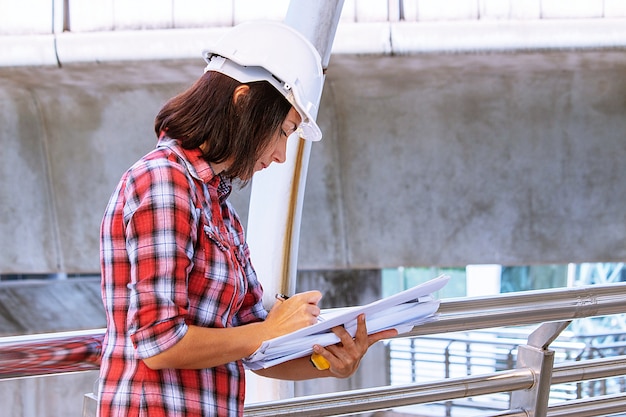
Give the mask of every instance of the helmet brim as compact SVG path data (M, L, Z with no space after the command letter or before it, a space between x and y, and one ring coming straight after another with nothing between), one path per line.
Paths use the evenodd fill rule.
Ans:
M300 92L301 87L296 79L295 85L291 85L281 80L264 68L259 66L247 66L241 65L231 60L208 51L204 51L203 56L207 64L205 71L216 71L228 76L242 83L246 83L258 81L267 81L273 86L285 97L301 116L302 121L297 130L302 138L311 141L319 141L322 137L322 133L313 116L317 111L317 106L309 101L303 100L304 94Z

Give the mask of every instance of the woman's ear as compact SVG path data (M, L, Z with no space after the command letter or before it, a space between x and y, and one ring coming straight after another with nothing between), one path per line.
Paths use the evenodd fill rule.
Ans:
M239 99L239 98L244 96L248 93L249 89L249 86L245 84L240 84L235 90L233 94L233 103L236 104Z

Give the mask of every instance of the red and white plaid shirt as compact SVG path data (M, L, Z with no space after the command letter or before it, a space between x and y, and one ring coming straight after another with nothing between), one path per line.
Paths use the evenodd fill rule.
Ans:
M101 228L101 252L102 290L107 319L100 376L100 417L119 416L242 416L245 391L245 376L241 361L202 370L152 370L145 365L142 359L155 355L173 346L186 334L189 325L222 328L236 326L265 319L267 313L262 306L262 290L250 261L248 248L240 220L226 199L231 189L230 181L213 173L208 163L202 159L200 149L183 150L177 141L164 137L159 142L158 147L131 167L122 178L106 209Z

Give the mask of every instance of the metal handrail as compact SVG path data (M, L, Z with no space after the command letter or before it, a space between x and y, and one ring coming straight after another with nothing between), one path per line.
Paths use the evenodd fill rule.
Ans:
M439 319L416 327L410 332L399 337L415 336L507 326L517 326L552 321L559 321L614 314L626 313L626 282L616 284L598 285L559 289L537 290L503 294L490 297L478 297L442 300L439 310Z
M626 313L626 283L611 284L560 289L538 290L503 294L491 297L478 297L442 300L437 320L417 326L410 332L396 337L412 337L421 335L506 326L520 325L622 313ZM0 379L23 377L98 369L103 337L104 329L94 329L89 331L57 333L0 338Z
M429 403L457 398L489 394L520 389L529 389L535 382L534 372L527 368L523 368L476 376L448 379L442 381L396 386L389 386L293 398L270 402L248 404L245 408L245 415L249 417L278 416L300 414L308 417L317 416L329 416L379 410L402 406Z
M308 416L326 416L379 410L410 405L426 404L446 400L525 389L529 389L536 381L534 372L527 367L513 370L503 371L488 374L415 384L358 390L294 398L278 401L250 404L245 406L245 415L249 417L280 416L298 413ZM575 362L568 362L555 366L552 379L552 383L562 383L610 377L618 375L626 374L626 355L602 360L591 360ZM614 396L603 396L607 401L606 407L613 409L621 407L618 411L623 411L626 407L622 393L621 404L615 404ZM555 416L573 416L573 408L558 404L554 409ZM510 410L497 414L497 416L528 416L518 410ZM561 410L568 410L569 414L561 414ZM571 400L581 404L585 401ZM551 410L548 415L553 415Z
M555 367L552 377L552 384L557 384L613 377L626 374L626 355L607 358L565 362L560 364Z
M623 392L618 394L598 396L591 399L572 400L564 403L555 405L549 408L548 417L583 417L604 416L626 411Z
M590 399L573 400L551 406L548 410L547 417L582 417L605 416L625 411L624 398L622 393L618 394L598 396ZM530 413L520 410L507 410L502 412L483 416L484 417L528 417Z
M105 329L91 329L93 330L76 331L5 337L0 338L0 380L5 379L28 377L53 374L86 371L99 369L102 345Z

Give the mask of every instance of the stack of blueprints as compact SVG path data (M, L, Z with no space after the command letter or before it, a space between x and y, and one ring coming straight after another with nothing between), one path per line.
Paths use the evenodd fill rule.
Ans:
M286 361L312 354L313 345L329 346L340 342L339 338L331 331L332 327L343 325L350 334L354 337L356 333L357 323L357 317L361 314L365 314L368 334L374 333L388 329L396 329L400 335L409 331L415 326L436 319L436 313L439 307L439 301L435 299L432 294L444 287L449 280L449 276L442 275L429 281L393 295L362 306L322 310L317 324L293 332L264 342L253 354L244 360L244 365L251 370L266 368L279 364Z

